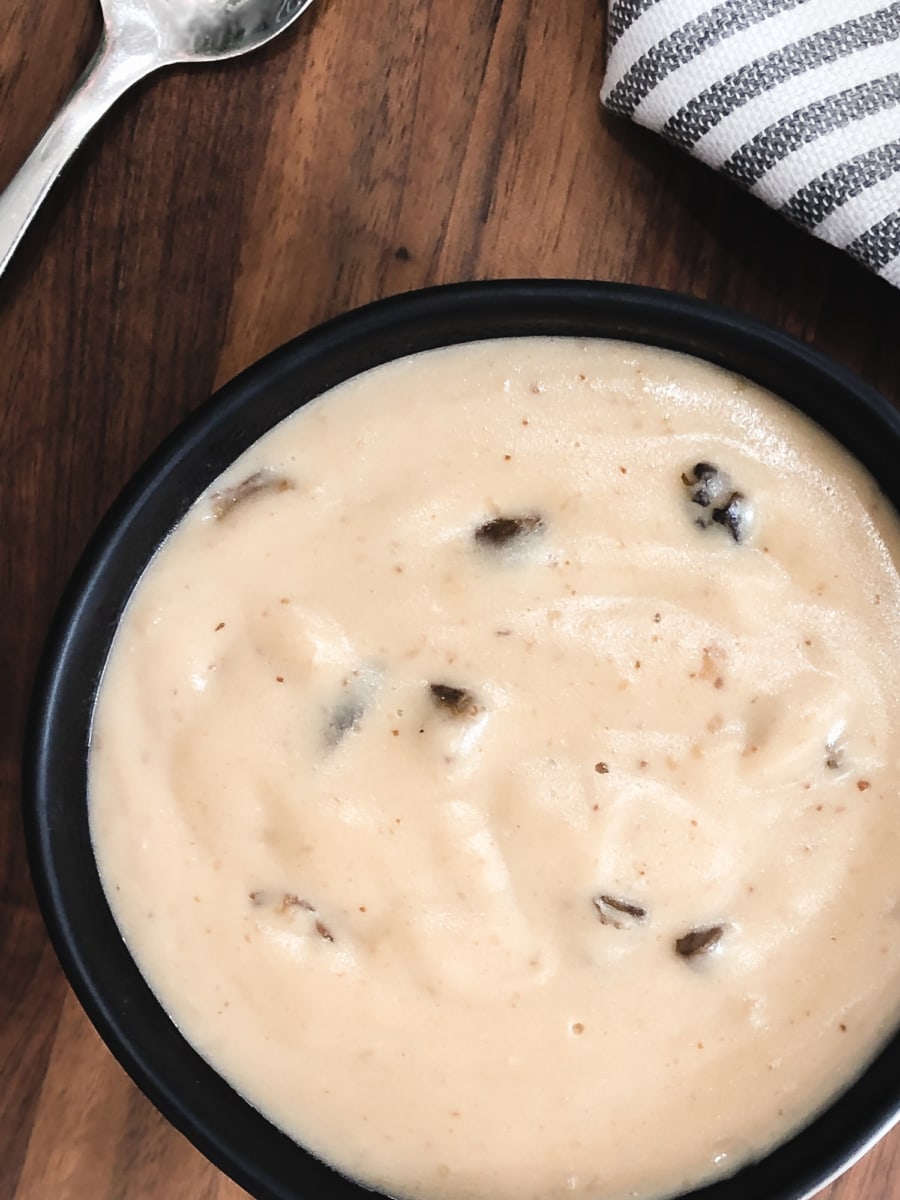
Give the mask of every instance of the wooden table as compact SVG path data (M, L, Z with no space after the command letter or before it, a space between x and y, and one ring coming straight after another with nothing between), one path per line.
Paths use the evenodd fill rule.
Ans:
M0 285L0 513L2 517L0 659L4 716L0 738L0 1200L225 1200L244 1195L166 1124L116 1065L73 1000L48 943L30 888L19 811L19 764L27 699L41 641L66 578L100 516L147 453L213 390L253 360L318 321L376 297L443 281L504 276L576 276L653 284L728 303L811 341L857 370L896 402L900 396L900 295L654 137L607 117L598 105L604 25L600 0L318 0L296 29L259 56L215 67L168 72L135 89L92 137L43 211ZM0 18L0 187L8 180L86 61L100 31L94 0L5 0ZM826 1193L827 1200L900 1200L900 1130Z

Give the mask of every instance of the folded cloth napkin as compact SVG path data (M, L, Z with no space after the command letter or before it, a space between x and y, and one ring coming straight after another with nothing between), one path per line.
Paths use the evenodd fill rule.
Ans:
M610 0L608 25L609 61L601 97L608 108L652 129L722 172L797 224L847 252L895 285L900 287L900 2L867 0Z

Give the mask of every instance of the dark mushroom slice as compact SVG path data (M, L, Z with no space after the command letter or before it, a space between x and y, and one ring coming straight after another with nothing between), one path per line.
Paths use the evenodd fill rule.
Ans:
M714 464L701 460L681 475L682 482L690 491L690 501L702 511L694 518L697 525L705 529L715 524L725 528L736 542L741 543L746 535L750 518L750 506L744 495L733 487L727 474Z
M472 692L466 689L443 683L431 683L429 687L430 695L435 706L455 716L473 715L478 711L478 707Z
M682 483L690 489L690 500L701 508L706 508L716 505L729 493L730 487L727 478L716 465L702 460L681 475Z
M592 902L599 916L601 924L610 926L622 930L643 922L647 916L647 910L637 903L607 894L598 894L592 898Z
M497 517L482 524L475 531L475 541L480 545L496 548L508 547L519 543L543 530L545 522L539 513L528 513L520 515Z
M736 491L731 494L725 506L713 508L711 513L712 521L726 528L736 543L741 543L744 539L749 518L749 507L742 493Z
M319 937L328 942L334 942L334 937L331 931L322 920L315 905L309 901L292 893L284 893L280 907L280 912L284 914L295 911L299 911L311 914L315 916L314 928Z
M710 952L718 946L724 933L724 927L719 925L704 928L691 930L675 940L675 950L678 956L688 960L694 959Z
M238 485L213 493L209 499L213 516L218 520L228 517L238 505L263 492L283 492L295 488L292 481L265 468L249 476Z
M342 684L342 694L325 714L324 739L328 747L335 747L351 733L357 730L367 712L373 705L382 682L382 672L378 667L362 666L348 673Z
M329 715L324 733L325 739L329 746L336 746L351 732L357 728L365 712L365 706L360 698L356 697L347 699L332 709Z

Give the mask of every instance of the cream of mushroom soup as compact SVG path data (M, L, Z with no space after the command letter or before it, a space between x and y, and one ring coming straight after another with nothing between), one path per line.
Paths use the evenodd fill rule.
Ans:
M900 526L869 475L809 420L751 383L692 358L627 343L515 338L427 352L362 374L300 410L253 446L200 498L148 567L120 624L96 704L90 762L90 823L104 887L129 948L171 1018L211 1064L274 1123L345 1172L391 1194L428 1200L656 1199L731 1172L789 1136L862 1071L900 1019L900 692Z

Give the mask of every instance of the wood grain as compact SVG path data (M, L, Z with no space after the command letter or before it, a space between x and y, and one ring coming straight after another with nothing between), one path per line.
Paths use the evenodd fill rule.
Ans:
M45 630L69 572L102 512L147 453L212 390L269 349L327 316L383 295L437 282L518 275L605 278L668 287L735 306L811 341L857 370L894 401L900 400L900 294L793 228L718 177L643 132L607 117L598 106L603 20L599 0L376 0L364 5L318 0L296 29L254 59L163 74L131 92L89 141L48 202L0 286L0 595L0 663L5 717L0 729L0 1200L232 1200L243 1195L169 1127L125 1077L81 1014L50 951L29 885L20 821L19 764L29 690ZM93 0L7 0L0 15L0 186L9 179L89 57L100 27ZM828 1200L900 1200L900 1131L824 1193Z

